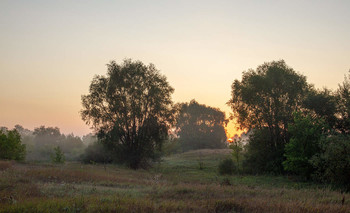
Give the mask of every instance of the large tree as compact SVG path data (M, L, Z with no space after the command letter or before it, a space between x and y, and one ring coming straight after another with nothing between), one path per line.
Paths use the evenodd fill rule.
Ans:
M189 150L195 149L212 148L225 148L226 135L224 125L226 125L227 121L225 118L225 113L215 108L200 104L194 100L189 103L184 103L179 105L179 112L177 118L176 126L178 129L179 140L184 151Z
M228 103L231 107L242 129L252 129L256 128L260 129L267 127L272 137L272 145L277 146L279 142L286 143L286 136L288 125L292 120L292 113L300 109L302 101L306 94L308 87L305 76L297 73L282 60L278 61L274 61L262 64L255 70L251 69L243 73L242 81L235 80L232 86L231 98Z
M236 118L239 124L242 129L253 129L267 131L268 135L265 134L266 149L270 152L270 156L275 156L271 165L279 165L282 172L282 166L284 145L289 141L288 130L288 124L293 121L292 113L299 110L302 106L302 102L307 93L309 87L306 81L306 77L296 72L291 68L282 60L265 63L259 66L255 70L251 69L243 73L242 80L235 80L232 85L232 89L231 98L228 103L231 107ZM275 168L270 168L275 171Z
M167 81L165 76L161 75L153 64L145 65L140 61L133 61L130 59L125 59L122 64L117 64L114 60L107 65L108 69L107 76L103 76L99 75L94 77L90 86L90 94L82 96L82 101L83 109L81 112L82 119L88 124L92 124L93 129L97 132L100 140L103 144L115 153L116 160L125 163L130 167L136 169L145 164L148 159L155 159L157 150L161 149L162 142L168 136L168 130L172 120L173 112L171 96L174 90Z

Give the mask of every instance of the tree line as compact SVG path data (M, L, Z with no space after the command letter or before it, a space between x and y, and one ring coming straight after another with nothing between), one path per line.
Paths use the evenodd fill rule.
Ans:
M350 81L347 76L336 91L325 89L320 90L308 83L305 76L295 71L282 60L265 63L253 69L243 72L241 80L234 80L231 89L231 98L227 103L232 109L231 119L236 119L241 129L251 132L247 144L236 143L233 150L240 172L253 173L295 174L303 178L346 185L350 175L350 162L349 158L350 148ZM83 108L80 112L82 118L93 130L98 140L90 145L79 158L84 162L122 163L133 169L148 167L165 153L181 152L195 149L227 147L226 141L225 126L228 121L221 110L201 104L194 100L187 103L174 103L171 98L174 89L170 86L165 76L160 73L153 64L146 65L139 61L128 59L119 64L112 60L107 66L107 75L96 75L91 82L88 95L82 95L82 104ZM52 138L58 131L50 129ZM7 133L7 138L14 137ZM37 132L34 137L40 137Z
M81 153L83 154L86 147L97 140L97 138L91 134L86 135L81 138L72 134L65 135L61 133L59 127L47 127L43 126L37 127L32 130L27 129L20 125L15 125L14 129L10 130L5 127L0 127L0 159L35 161L37 162L42 161L56 161L53 159L60 156L55 153L62 153L61 156L68 160L80 160Z

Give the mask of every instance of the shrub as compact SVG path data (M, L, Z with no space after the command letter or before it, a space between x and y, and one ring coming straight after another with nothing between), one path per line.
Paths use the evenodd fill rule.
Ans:
M236 165L235 165L233 160L231 158L227 158L229 159L226 159L221 162L220 161L219 168L219 172L221 175L225 175L226 174L230 175L234 173L236 169Z
M95 142L91 144L85 149L85 151L83 155L82 153L81 159L83 163L111 163L113 160L113 152L112 154L111 150L107 150L104 145L99 142Z
M21 138L18 132L15 129L11 131L2 132L0 129L0 159L15 160L24 160L25 158L26 151L26 147L25 145L21 143Z
M326 138L322 140L320 144L321 152L310 159L310 163L315 167L316 171L313 176L313 178L319 181L323 182L330 183L340 186L346 190L350 191L350 154L350 136L340 135L334 135Z
M237 166L237 170L240 171L241 169L241 164L243 157L243 152L244 148L243 143L241 139L235 139L229 146L229 147L232 151L232 155L233 159L236 161Z

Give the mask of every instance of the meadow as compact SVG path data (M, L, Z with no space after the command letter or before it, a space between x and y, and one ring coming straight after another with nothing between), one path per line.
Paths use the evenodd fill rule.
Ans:
M19 163L11 161L0 161L0 212L350 212L350 195L325 185L299 181L292 176L243 175L237 174L229 176L223 176L218 173L218 163L231 155L229 149L218 149L216 150L198 150L169 156L154 164L152 168L145 170L132 170L119 165L85 164L74 162L68 162L62 165L58 165L47 163Z

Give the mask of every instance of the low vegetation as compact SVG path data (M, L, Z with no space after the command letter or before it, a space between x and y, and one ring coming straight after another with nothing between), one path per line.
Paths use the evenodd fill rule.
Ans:
M220 175L218 171L218 163L231 156L231 151L227 149L220 150L198 150L169 156L159 163L154 164L152 169L146 170L131 170L125 167L113 165L93 164L84 164L69 162L65 164L27 164L4 161L0 161L0 212L155 212L350 212L350 195L333 189L325 185L319 185L308 182L299 182L290 177L262 175L258 176L248 175ZM200 161L202 165L202 170L199 166Z

